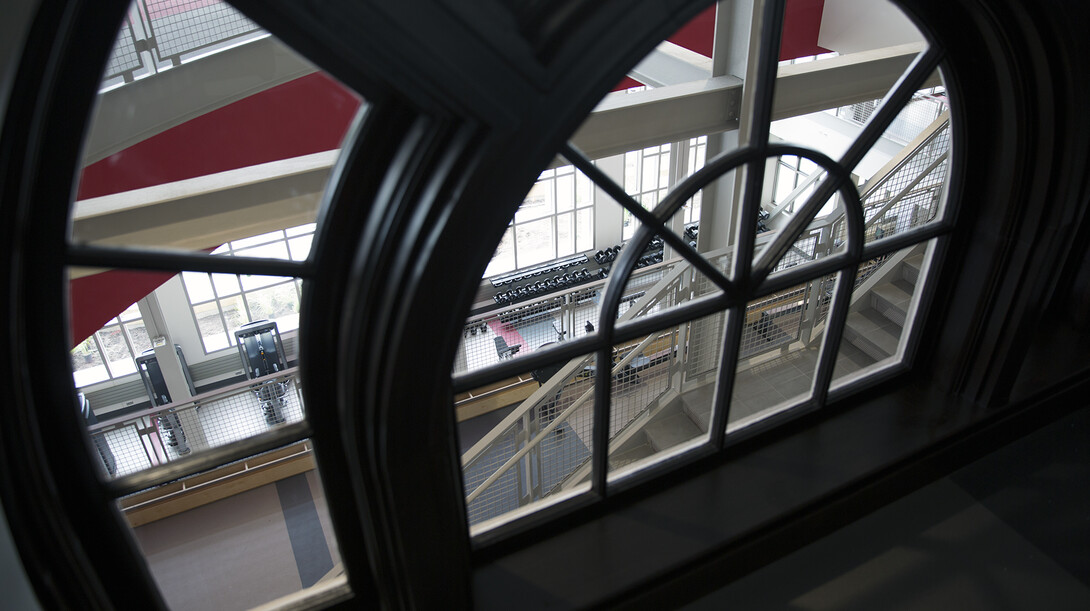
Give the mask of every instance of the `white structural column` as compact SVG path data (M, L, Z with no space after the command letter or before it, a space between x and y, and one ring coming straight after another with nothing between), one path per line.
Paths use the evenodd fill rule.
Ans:
M750 37L752 16L754 8L754 0L722 0L717 7L715 24L712 65L713 77L732 77L739 80L745 76L751 44ZM736 173L732 172L704 188L698 244L698 250L705 252L724 248L731 243L734 223L733 211L736 188ZM739 144L737 126L735 122L735 129L709 134L706 158L711 159L722 152L736 148Z
M174 347L175 343L155 292L137 302L140 312L150 338L161 338L166 341L154 347L155 355L171 398L172 402L180 402L192 396L182 364ZM185 410L177 414L179 418L190 448L198 450L209 447L197 414L197 410Z
M622 243L623 208L609 195L595 184L594 197L594 243L596 250ZM597 167L619 185L624 186L624 154L619 154L603 158L596 161Z

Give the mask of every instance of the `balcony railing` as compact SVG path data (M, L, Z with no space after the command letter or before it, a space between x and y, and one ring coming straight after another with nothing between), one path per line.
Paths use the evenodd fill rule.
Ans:
M261 434L275 427L304 420L305 409L296 367L279 373L243 382L166 405L153 407L136 413L103 421L88 428L104 472L111 478L132 474L185 457Z
M265 31L227 4L218 0L135 0L123 21L102 80L104 87L130 82L142 76L151 75L194 57L265 35Z

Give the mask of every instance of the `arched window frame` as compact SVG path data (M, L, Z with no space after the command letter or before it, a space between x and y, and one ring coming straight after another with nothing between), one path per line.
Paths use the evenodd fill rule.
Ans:
M43 385L65 371L65 352L56 350L57 341L46 341L41 348L26 340L27 330L10 331L17 354L40 367L44 373L16 375L17 422L7 430L22 428L31 433L24 453L18 454L27 475L13 480L10 467L5 474L5 506L11 521L29 529L37 536L46 535L54 546L46 552L58 558L49 561L24 539L19 543L29 561L44 571L36 573L40 592L50 591L44 584L53 582L55 600L76 603L92 600L118 605L155 603L156 598L146 574L122 536L111 544L109 536L122 531L115 512L110 507L110 496L92 485L94 474L78 466L79 452L43 448L38 445L36 406L47 409L42 414L61 415L69 411L71 398L63 389L51 391ZM5 202L16 202L24 215L31 197L47 209L34 213L32 219L9 224L5 230L16 248L23 248L24 241L34 242L36 254L67 251L57 229L63 225L64 211L56 204L67 201L71 185L70 170L45 169L45 157L63 168L75 167L79 144L70 134L81 133L82 114L62 119L60 109L72 104L87 109L97 76L84 68L94 58L105 59L112 37L84 34L70 24L101 32L120 22L121 3L109 4L109 10L79 2L46 2L31 34L32 42L18 85L36 85L46 121L23 105L13 108L4 127L20 116L28 119L26 127L15 134L5 133L5 155L14 150L30 150L29 159L8 162L7 175L26 175L27 184L5 183ZM328 445L326 455L348 463L352 472L333 487L350 508L339 511L338 523L339 535L353 537L352 529L341 530L341 526L355 520L362 524L358 530L386 531L390 537L379 537L373 532L360 538L371 544L367 554L379 581L388 570L398 574L397 585L382 585L384 598L396 600L413 600L408 588L424 567L411 558L400 563L391 559L399 552L417 549L412 543L391 542L408 530L404 527L422 517L414 503L403 504L397 492L360 502L361 494L395 487L381 481L390 473L407 473L397 464L379 460L354 462L355 457L381 458L375 453L387 434L396 436L407 429L395 427L389 432L352 425L342 436L340 423L357 424L351 415L338 412L330 422L316 418L314 436ZM366 135L368 144L388 144L391 153L401 154L392 174L377 170L344 177L334 197L345 198L368 196L393 208L419 200L405 194L399 197L382 190L399 186L414 186L417 199L432 186L420 176L436 174L435 168L448 164L461 164L464 168L482 160L470 153L480 134L453 123L441 113L429 114L438 108L433 97L425 94L413 100L417 112L400 109L391 96L376 95L376 108L355 128ZM61 266L58 255L45 254L39 261L20 260L13 277L5 278L18 288L10 315L17 321L60 320L64 314L57 298ZM354 265L353 279L357 279L346 296L328 288L326 281L346 272L339 270L329 271L316 264L307 271L317 284L327 287L314 289L311 306L340 304L339 296L351 303L365 302L366 283L377 281L360 270L363 265L362 252ZM960 365L950 385L958 394L981 398L1004 395L1004 383L996 383L983 367L966 363L967 357L950 358ZM563 59L566 49L555 33L546 29L535 32L536 52L543 58ZM292 9L278 5L274 8L262 8L241 2L257 18L271 25L278 22L287 34ZM535 151L530 160L520 166L519 178L504 182L503 196L525 184L525 175L532 176L532 168L544 164L546 145L542 151ZM415 222L434 221L454 211L433 194L426 200L434 204L430 209L401 220ZM453 462L449 458L421 466L424 474L441 474L437 493L449 492L452 487L442 484L457 477L442 468ZM103 252L73 250L69 262L117 264L123 261ZM294 43L301 48L319 49L318 24L304 20L300 29L312 29L297 36ZM345 359L338 372L341 377L351 373L353 364L370 364L360 351L341 347ZM685 9L648 34L648 40L657 37L697 8L695 3L676 3ZM23 503L11 500L11 489L18 489L31 500L42 501L40 518L22 510ZM372 424L376 416L389 414L389 399L367 394L363 400L377 410L365 416ZM82 436L77 425L58 419L56 435L74 440ZM352 384L334 376L328 396L341 399ZM1041 54L1032 28L1026 24L1025 47L1016 51ZM88 59L71 57L71 45L86 42L86 48L98 50ZM95 558L112 560L115 577L92 568ZM46 296L40 312L27 312L25 306L33 297ZM369 224L365 238L390 238L381 227ZM963 246L958 249L971 263L988 251L972 250ZM963 334L941 340L934 353L965 339ZM458 545L459 535L446 533L438 548ZM366 331L358 321L344 321L344 327L360 336ZM316 339L332 329L341 330L340 322L314 328ZM473 560L479 566L499 557L500 552L492 551ZM359 596L367 593L367 578L361 576L353 583ZM35 271L42 274L32 276L44 286L36 290L21 280ZM284 271L256 264L243 266L254 273ZM340 60L338 75L352 74L352 60ZM75 574L62 576L49 568L63 566L75 568ZM77 515L65 506L86 503L84 515ZM478 100L474 108L486 115L489 103ZM61 95L68 91L84 92L77 101ZM445 195L460 185L448 176ZM49 50L59 31L66 43ZM452 571L451 584L467 576L464 572ZM418 145L418 157L407 156L408 145ZM449 421L440 419L440 432L453 430ZM472 259L483 269L488 252ZM404 344L413 335L395 332L394 336ZM442 243L442 237L419 232L413 233ZM972 15L959 6L956 17L967 19ZM70 176L50 187L48 183L59 174ZM985 328L991 337L1000 335L1003 325L998 329ZM149 261L148 266L167 266L167 260ZM383 521L405 509L410 509L396 520ZM362 550L353 562L365 567ZM339 168L349 167L359 159L346 160ZM505 127L502 117L496 121L498 132ZM1017 29L1010 21L1002 21L1000 26ZM988 327L989 319L984 315L979 327ZM1031 182L1022 172L1014 179ZM1000 44L983 35L985 44ZM587 108L586 99L572 106ZM324 54L332 66L339 60ZM446 390L441 380L433 380L437 387ZM338 244L338 236L330 236L330 244ZM993 274L1005 275L1007 268L1002 268ZM38 78L28 74L36 70L40 71ZM356 149L349 157L363 155ZM994 294L980 288L985 297ZM346 501L355 497L358 506ZM341 238L341 245L354 242ZM469 298L461 291L462 303ZM213 264L210 269L227 270ZM1002 104L1016 104L1004 98ZM632 49L630 55L634 55L641 49ZM418 174L412 175L414 162ZM400 182L390 176L406 178ZM443 524L451 524L448 515ZM370 375L369 382L380 376ZM933 330L929 337L939 337ZM929 10L921 4L919 11Z

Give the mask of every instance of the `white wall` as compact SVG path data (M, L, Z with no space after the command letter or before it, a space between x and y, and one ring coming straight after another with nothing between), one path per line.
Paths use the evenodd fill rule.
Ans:
M819 46L844 54L887 47L902 44L922 41L923 37L915 26L897 7L887 0L825 0L822 20L818 40Z

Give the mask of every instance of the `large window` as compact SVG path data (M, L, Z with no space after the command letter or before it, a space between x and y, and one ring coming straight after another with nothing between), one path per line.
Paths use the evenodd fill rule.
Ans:
M213 273L183 272L182 276L190 305L206 354L234 346L233 332L248 322L266 319L275 321L281 332L298 329L301 282L298 278L286 277ZM315 224L306 224L227 243L214 250L215 255L257 257L296 261L304 261L309 254L315 228Z
M666 194L670 185L672 144L668 143L626 153L624 159L624 189L647 210L653 209ZM623 211L622 230L622 239L627 240L633 236L639 223L628 209Z
M687 141L686 168L686 177L690 176L705 165L707 152L707 136L700 136L695 138L691 138ZM687 225L699 221L704 192L700 190L683 206L683 223Z
M225 196L214 206L185 206L211 237L180 254L120 238L187 227L159 211L181 208L162 201L136 210L154 227L117 223L116 241L75 240L61 208L81 153L71 133L91 110L89 74L108 56L103 22L122 17L116 3L62 0L36 20L14 91L1 149L5 230L14 235L6 315L12 332L7 408L1 416L3 499L32 579L48 607L160 608L160 589L192 594L174 574L153 577L118 514L117 500L203 473L313 437L338 537L350 588L294 605L505 608L522 599L575 608L643 603L641 589L668 601L679 581L750 570L794 545L791 536L865 497L876 497L966 446L981 405L1005 407L1001 378L1022 363L1008 353L1027 346L1035 300L1050 284L1026 279L1058 258L1034 249L1079 210L1071 165L1051 172L1042 161L1070 151L1047 118L1076 101L1033 79L1033 68L1066 57L1065 29L1045 7L1023 19L996 0L952 0L941 8L911 0L914 18L942 29L920 51L882 50L882 62L844 62L825 88L790 79L778 90L822 99L776 100L779 31L788 2L720 3L721 23L762 25L742 44L717 41L716 73L726 60L747 72L685 90L703 98L687 115L673 85L627 96L638 109L598 105L595 119L576 132L582 114L671 26L712 4L686 1L670 7L600 3L554 13L554 3L501 3L489 16L422 3L412 11L375 10L369 3L245 2L244 7L263 26L307 47L316 62L376 102L354 122L353 140L336 147L347 154L320 174L334 178L313 258L295 257L288 230L232 242L246 230L219 224L249 202ZM253 318L292 319L299 306L273 307L272 289L289 305L306 278L305 354L322 358L302 365L308 412L287 424L253 408L254 432L202 454L200 436L191 434L192 453L110 480L87 466L94 450L75 423L62 335L64 266L181 272L190 305L213 318L204 349L230 346L232 329ZM521 334L552 327L531 309L478 331L506 353L493 368L448 376L454 344L494 245L474 240L475 225L505 239L490 274L553 258L587 244L581 225L577 177L570 209L562 209L555 170L510 224L494 212L515 207L488 195L526 187L565 134L576 134L559 152L623 207L608 223L630 240L594 296L575 295L574 305L596 310L586 332L526 357L511 354ZM868 199L850 179L861 157L940 64L951 67L966 118L904 184ZM769 143L768 124L778 113L859 100L854 79L872 67L889 78L891 90L845 158ZM735 189L709 189L700 205L708 227L698 253L675 231L683 201L670 198L671 174L686 174L677 143L640 149L620 177L597 172L589 157L740 128L745 130L734 151L710 151L697 189L734 171ZM753 228L774 181L764 173L787 155L812 160L830 176L823 200L838 192L844 199L841 223L813 239L824 251L799 246L822 202L804 206L782 232L758 237ZM502 424L504 439L471 466L458 450L452 407L454 393L531 405ZM213 406L203 401L184 414L149 415L137 435L194 431ZM909 199L916 176L942 167L957 180L938 187L930 209ZM611 132L605 118L653 116L659 108L669 113ZM69 214L90 229L121 208ZM951 288L940 310L918 325L936 288ZM267 205L281 212L304 197L285 188ZM1025 195L1056 188L1059 214ZM252 391L250 380L235 389L257 404L281 395ZM483 522L466 526L474 502L491 505ZM933 342L931 363L910 360L915 346ZM667 418L685 428L652 440ZM314 504L286 503L273 497L273 514ZM642 554L632 542L649 541L664 553ZM237 142L271 150L261 134ZM779 264L800 250L808 255L790 269ZM882 297L890 285L908 293L904 300ZM528 516L547 494L552 511ZM210 577L222 565L195 559ZM669 260L637 261L654 249ZM1020 127L993 134L1004 118ZM958 260L937 274L947 251ZM570 472L545 464L561 456ZM157 77L183 75L184 64ZM1007 414L988 409L989 423Z
M780 157L776 165L775 180L773 195L773 203L779 203L784 201L817 170L817 165L812 161L806 158L792 155L787 155ZM806 202L814 187L813 182L790 202L784 212L789 214L794 212L796 205L800 205Z
M119 377L136 373L135 357L152 346L137 305L133 304L89 337L78 344L71 352L72 369L76 386L81 387Z
M510 226L505 232L485 273L487 277L592 249L594 236L594 198L591 180L570 165L543 171L514 216Z

